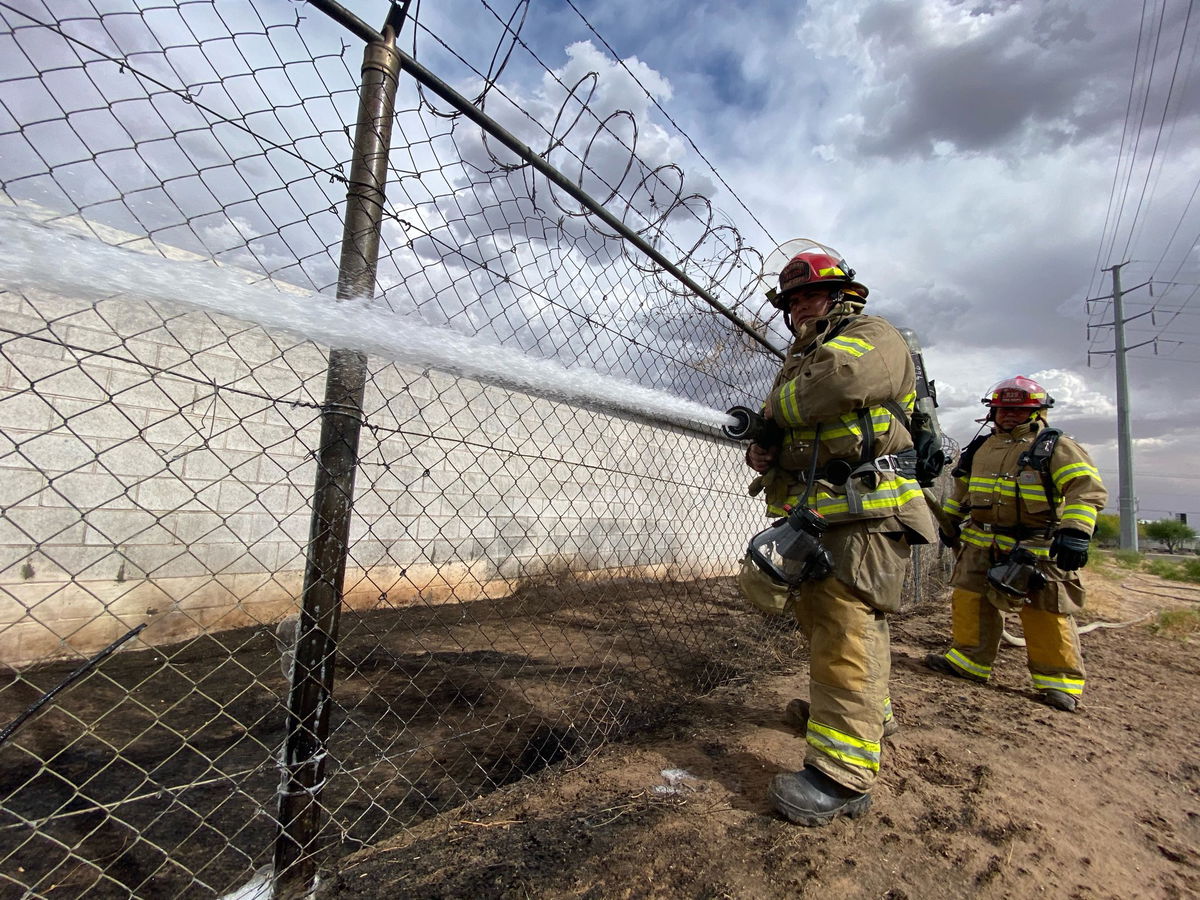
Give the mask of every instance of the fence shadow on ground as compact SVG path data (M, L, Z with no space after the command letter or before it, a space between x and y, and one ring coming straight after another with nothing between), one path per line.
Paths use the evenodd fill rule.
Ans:
M585 583L547 579L531 581L503 599L348 613L343 617L327 784L321 797L329 819L321 844L334 857L562 761L583 758L602 741L622 741L670 721L674 708L715 687L760 671L789 639L790 631L743 609L728 579L674 582L627 580ZM276 637L269 628L246 628L171 647L121 654L63 696L55 708L28 723L9 743L0 789L9 799L0 819L0 854L30 882L55 885L55 896L123 896L152 883L163 896L226 892L269 860L286 688ZM24 671L20 689L0 694L0 719L9 720L41 689L54 686L68 669L59 665Z

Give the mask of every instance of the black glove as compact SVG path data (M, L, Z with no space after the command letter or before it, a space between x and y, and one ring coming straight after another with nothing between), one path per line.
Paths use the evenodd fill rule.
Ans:
M1073 571L1084 567L1088 560L1088 549L1090 542L1090 536L1080 530L1069 528L1063 528L1056 532L1052 540L1049 550L1050 557L1055 560L1058 567L1066 571Z
M957 528L953 533L944 529L939 529L939 535L942 545L951 550L957 550L960 545L961 541Z

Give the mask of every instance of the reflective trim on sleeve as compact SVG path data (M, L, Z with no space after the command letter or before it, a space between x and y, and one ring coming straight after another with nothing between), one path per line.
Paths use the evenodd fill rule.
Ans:
M878 772L880 767L881 751L879 742L866 741L817 722L810 718L807 726L806 740L809 745L846 765Z
M958 501L948 497L942 504L942 510L951 516L956 517L963 515L966 511L966 507Z
M874 345L861 339L843 335L837 335L822 346L842 351L858 358L875 349Z
M1061 491L1064 484L1078 477L1087 477L1099 482L1101 481L1098 471L1093 465L1085 462L1076 462L1061 467L1053 472L1052 479L1056 487Z
M780 421L786 424L796 425L802 422L798 404L798 396L795 379L783 384L779 390L776 414Z
M1097 512L1094 506L1086 504L1069 504L1064 507L1060 522L1064 524L1076 522L1081 523L1088 527L1084 529L1090 533L1094 528L1097 518Z

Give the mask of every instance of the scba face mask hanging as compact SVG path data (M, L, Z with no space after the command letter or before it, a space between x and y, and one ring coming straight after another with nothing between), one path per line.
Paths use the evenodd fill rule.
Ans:
M751 537L747 555L772 579L790 585L826 578L832 571L834 564L832 556L820 541L827 525L823 517L807 507L799 506L789 512L787 517L776 521L771 526Z
M987 570L986 577L989 584L1000 593L1010 598L1026 598L1046 585L1046 577L1037 569L1037 558L1028 549L1019 547L1013 550L1001 561Z

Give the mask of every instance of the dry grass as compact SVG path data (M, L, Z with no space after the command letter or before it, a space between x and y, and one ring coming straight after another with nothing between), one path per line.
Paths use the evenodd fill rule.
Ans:
M1194 607L1165 610L1160 612L1157 618L1150 626L1151 630L1158 635L1183 641L1187 641L1200 632L1200 609Z

